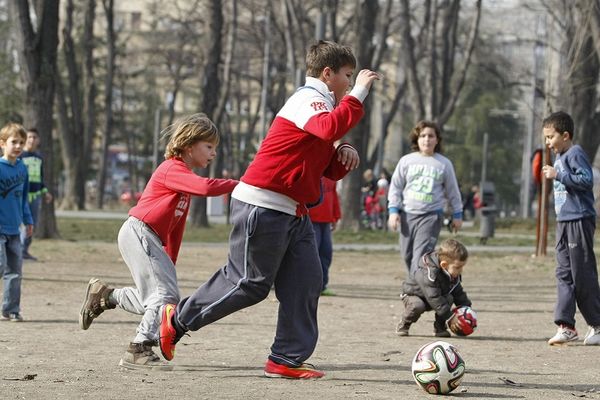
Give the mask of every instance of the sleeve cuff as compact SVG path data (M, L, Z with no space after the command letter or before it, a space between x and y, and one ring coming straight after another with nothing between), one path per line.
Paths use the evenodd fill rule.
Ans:
M397 207L389 207L388 210L390 214L398 214L400 213L400 209Z
M362 104L369 93L369 91L366 87L359 85L355 85L349 94L350 95L356 98L357 98Z
M456 220L460 219L461 221L463 218L463 212L461 211L459 212L457 212L453 213L452 218Z

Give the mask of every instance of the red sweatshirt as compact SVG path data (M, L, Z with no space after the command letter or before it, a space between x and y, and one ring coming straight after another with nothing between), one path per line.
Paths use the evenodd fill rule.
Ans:
M336 149L332 144L337 140L342 138L351 128L357 124L364 114L362 102L352 93L343 97L339 104L334 109L335 101L324 82L314 78L307 78L306 85L300 88L290 98L276 116L254 159L240 180L244 183L260 189L264 189L287 196L298 203L298 214L306 214L305 205L318 201L320 194L319 180L323 175L334 180L339 180L348 173L344 166L337 160ZM234 192L234 197L253 204L263 205L246 197L238 198ZM365 97L367 92L363 87Z
M181 159L173 158L162 162L152 175L137 205L129 211L129 215L137 218L149 226L160 238L167 253L175 265L177 258L185 227L186 218L189 210L191 195L202 196L218 196L232 191L239 181L228 179L213 179L197 176Z
M341 217L341 213L338 195L336 189L336 182L324 177L322 179L323 201L317 206L309 209L309 215L312 222L321 223L336 223Z

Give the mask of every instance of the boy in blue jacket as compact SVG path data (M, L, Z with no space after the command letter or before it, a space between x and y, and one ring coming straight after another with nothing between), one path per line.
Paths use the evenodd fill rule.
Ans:
M578 334L575 328L575 312L578 307L589 328L584 340L584 345L600 345L600 290L595 256L593 248L596 217L594 205L592 168L586 154L580 146L573 143L574 123L569 114L561 111L552 114L543 120L543 133L546 145L557 155L553 166L547 165L542 168L543 173L547 179L554 179L553 187L556 216L556 256L557 300L554 316L554 323L558 326L557 333L548 341L548 345L558 345L577 340Z
M27 137L25 129L21 125L14 123L9 123L0 130L0 146L2 153L0 160L0 269L3 279L3 299L0 319L18 322L23 320L20 311L21 283L22 279L22 245L20 237L20 224L26 224L27 237L31 236L33 229L33 222L28 203L28 177L27 168L19 158L22 152Z

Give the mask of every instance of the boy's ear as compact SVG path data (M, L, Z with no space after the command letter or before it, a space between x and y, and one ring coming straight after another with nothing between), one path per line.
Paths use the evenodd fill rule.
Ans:
M325 67L321 73L321 78L322 76L323 80L327 81L330 79L331 75L333 72L331 68L329 67Z
M443 269L447 269L448 267L448 261L444 260L440 260L440 265Z
M562 135L564 140L567 140L569 139L572 140L572 136L570 132L566 131L562 133L564 134ZM568 135L568 139L565 136Z

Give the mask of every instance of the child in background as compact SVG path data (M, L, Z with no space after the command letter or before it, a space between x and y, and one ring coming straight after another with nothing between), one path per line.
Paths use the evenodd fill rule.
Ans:
M44 199L46 203L50 203L53 197L46 187L43 181L44 176L43 169L43 159L38 150L40 143L40 137L36 128L29 128L27 131L27 137L24 149L21 158L28 170L29 180L29 205L33 220L34 230L37 225L42 198ZM23 250L23 259L37 262L37 258L33 256L29 253L29 248L32 242L33 235L25 239Z
M321 177L323 198L322 202L318 205L309 209L309 214L315 234L316 243L323 274L323 283L321 291L321 296L332 296L336 294L327 287L329 279L329 269L332 262L333 253L332 232L336 227L337 222L341 217L341 213L338 195L336 189L336 182L330 179Z
M20 308L22 273L22 246L20 232L21 223L26 226L26 236L30 237L33 232L33 222L28 203L28 177L27 168L20 158L27 136L25 129L21 125L14 123L9 123L0 130L0 146L2 153L0 160L0 269L3 279L3 299L0 319L15 322L23 321Z
M206 168L215 157L219 136L216 126L203 114L195 114L177 121L166 133L171 135L165 151L165 160L152 175L137 205L129 211L129 217L119 231L118 242L120 252L131 273L135 287L111 288L97 278L92 278L88 284L79 319L81 329L87 330L93 321L104 311L118 306L131 313L144 315L137 329L137 334L128 347L119 365L128 368L172 369L171 365L162 362L151 348L158 345L160 317L159 310L162 305L179 301L180 296L175 268L192 196L219 196L231 192L238 182L230 179L209 179L195 174L192 168Z
M402 298L404 305L404 312L401 321L397 327L396 332L399 336L408 336L410 326L417 321L424 312L433 310L435 312L434 333L435 337L450 337L447 327L459 329L460 325L457 317L452 310L452 305L461 306L471 306L471 302L463 289L461 275L468 258L468 253L463 244L454 239L448 239L442 242L437 252L428 253L421 258L417 268L408 277L404 282Z
M375 72L364 69L359 72L353 90L346 95L357 62L350 48L332 42L320 41L309 49L306 62L307 82L293 94L277 114L255 157L232 194L232 230L229 241L230 249L227 263L189 297L163 307L160 344L163 355L169 360L173 358L176 344L186 331L195 331L228 315L266 299L273 284L279 307L276 335L263 372L267 377L304 379L321 377L325 374L306 362L315 349L318 337L317 308L322 285L322 273L313 230L306 207L319 201L320 193L320 180L322 176L338 180L357 167L359 160L357 151L348 144L334 145L364 116L363 103L374 80L381 77Z
M420 121L411 132L410 138L414 152L404 156L400 159L393 174L388 193L388 225L391 230L400 229L401 252L409 274L414 270L423 255L435 249L443 223L445 206L448 201L452 214L452 228L455 232L462 227L462 200L453 165L450 160L440 154L442 138L440 129L435 123L428 121Z
M558 345L577 340L578 334L575 328L575 313L577 305L589 328L584 340L584 345L600 345L600 291L596 261L593 248L596 219L594 204L592 169L586 154L580 146L573 143L574 123L570 115L564 112L555 112L543 120L543 133L546 145L557 155L553 166L547 165L542 167L542 172L547 179L554 179L554 200L557 219L556 226L556 255L557 301L554 314L554 322L558 326L557 333L548 341L548 345Z

